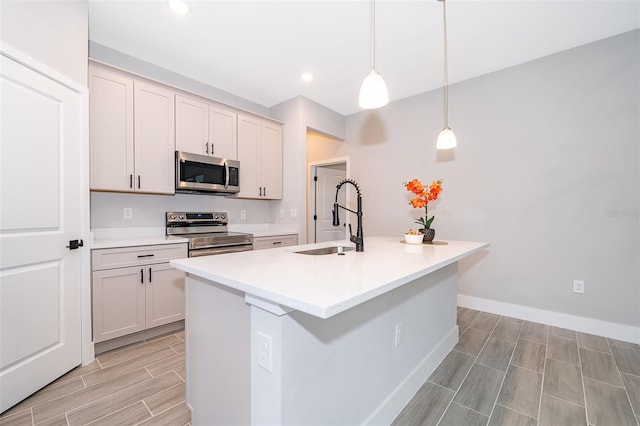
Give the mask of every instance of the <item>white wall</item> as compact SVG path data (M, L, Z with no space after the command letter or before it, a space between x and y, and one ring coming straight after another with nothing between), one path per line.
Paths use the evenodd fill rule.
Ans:
M492 242L486 254L461 262L459 294L640 327L640 189L639 116L640 34L638 30L454 85L450 89L450 124L457 134L459 146L451 153L437 153L434 144L442 122L442 91L431 92L391 104L377 111L360 113L347 117L347 138L339 155L352 155L351 175L363 188L364 228L365 234L399 235L412 225L420 211L411 209L402 182L415 178L427 181L444 178L442 198L429 209L435 216L436 239L466 239ZM585 295L572 294L572 279L585 280Z
M2 0L0 4L0 38L3 43L7 43L86 87L87 84L88 28L88 1L24 1Z

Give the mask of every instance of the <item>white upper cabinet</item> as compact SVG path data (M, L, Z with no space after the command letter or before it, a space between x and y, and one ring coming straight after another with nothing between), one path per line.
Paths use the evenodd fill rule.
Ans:
M282 199L283 194L282 173L283 165L282 160L283 154L282 149L282 126L278 124L262 120L261 132L262 137L260 149L261 174L263 190L263 197L270 199Z
M95 190L170 194L175 193L174 163L175 137L174 119L175 115L174 98L176 93L168 87L135 78L131 75L97 65L91 64L89 77L90 101L91 190Z
M240 189L239 198L282 199L282 126L276 123L250 116L238 114L238 158L240 162Z
M222 158L237 159L237 113L207 103L193 97L181 95L176 95L176 150L203 155L208 155Z
M237 160L238 156L237 151L237 114L233 112L224 109L209 105L209 136L210 152L212 156L223 158Z
M208 154L209 150L208 146L209 130L208 105L205 103L192 98L181 95L176 95L176 100L175 104L176 112L175 124L176 136L176 150L199 154Z
M132 191L131 185L134 171L134 136L133 113L133 79L99 67L91 67L89 77L90 99L90 185L93 190Z
M138 81L134 82L134 112L135 116L134 131L136 191L155 193L175 193L174 154L175 150L174 127L174 92L161 86Z

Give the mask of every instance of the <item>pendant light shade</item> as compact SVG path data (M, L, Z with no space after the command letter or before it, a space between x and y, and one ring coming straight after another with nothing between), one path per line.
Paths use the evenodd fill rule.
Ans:
M450 149L456 147L457 143L456 138L454 132L450 128L446 127L439 133L436 146L437 149Z
M379 108L387 104L389 101L388 93L386 85L381 75L373 68L363 81L360 89L359 98L359 107L366 109L374 109Z
M382 77L375 69L375 0L371 0L371 70L364 80L361 86L359 96L359 107L366 109L374 109L379 108L387 104L389 101L388 93L386 85Z
M447 31L446 6L446 0L437 0L442 1L443 5L444 51L444 83L443 88L444 110L444 127L439 134L436 145L436 149L450 149L457 146L457 141L454 132L449 128L448 121L448 54Z

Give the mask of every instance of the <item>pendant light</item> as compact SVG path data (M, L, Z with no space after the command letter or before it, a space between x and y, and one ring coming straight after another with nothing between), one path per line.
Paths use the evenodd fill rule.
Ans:
M389 101L388 93L386 85L382 77L375 69L375 0L371 0L371 70L364 80L361 86L359 96L359 107L366 109L374 109L379 108L387 104Z
M442 1L443 5L444 36L444 83L443 87L444 107L444 127L441 131L438 137L436 147L438 149L450 149L456 147L457 143L454 132L449 128L448 121L448 55L447 32L446 5L446 0L437 0Z

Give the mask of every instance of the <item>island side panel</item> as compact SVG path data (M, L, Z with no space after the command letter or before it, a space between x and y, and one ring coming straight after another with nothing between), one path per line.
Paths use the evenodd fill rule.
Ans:
M457 342L456 305L457 264L452 264L372 300L327 319L322 319L297 311L278 316L252 306L252 340L258 332L272 336L272 373L255 366L256 361L252 360L252 424L279 424L288 425L311 424L335 425L371 423L390 423ZM395 347L396 325L402 324L402 343Z
M251 370L250 307L245 303L244 293L189 274L186 280L186 367L187 403L192 411L192 422L193 426L204 425L247 425L251 423Z

